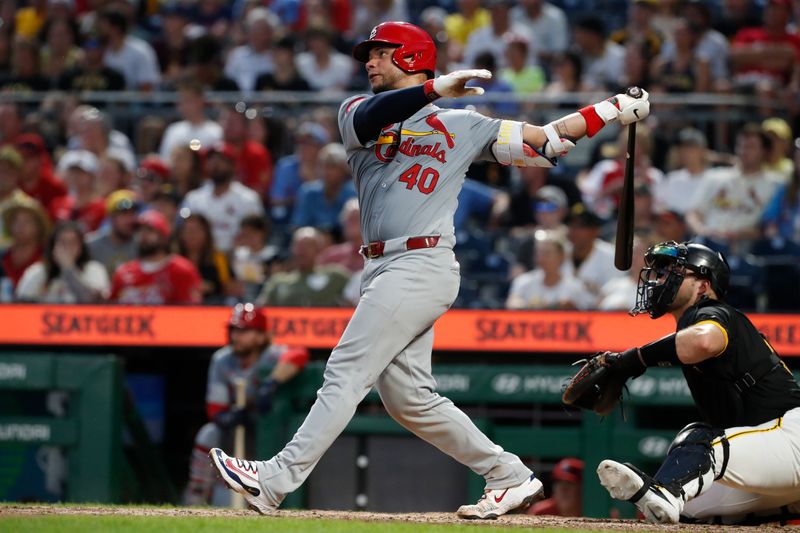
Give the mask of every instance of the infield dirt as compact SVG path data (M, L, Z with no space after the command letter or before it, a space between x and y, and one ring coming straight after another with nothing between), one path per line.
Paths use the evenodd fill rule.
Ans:
M279 510L269 517L308 520L338 520L368 522L400 522L428 524L469 524L479 527L483 525L508 528L560 528L615 531L667 531L687 533L699 532L746 531L752 533L766 531L791 531L777 525L763 525L756 527L745 527L680 524L671 526L657 526L640 521L519 515L507 515L496 520L480 521L468 521L457 519L453 513L380 513L347 511ZM226 517L257 516L253 511L214 508L111 506L74 505L41 505L6 504L0 506L0 516L40 515L153 516L172 516Z

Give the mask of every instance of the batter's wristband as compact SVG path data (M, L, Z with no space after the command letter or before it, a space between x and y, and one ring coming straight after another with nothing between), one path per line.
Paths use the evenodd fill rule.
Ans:
M648 367L657 366L679 366L681 363L678 357L676 342L676 334L674 333L639 348L639 352L643 363Z
M588 137L592 137L600 131L605 126L605 122L596 111L594 104L580 109L579 112L583 117L586 124L586 134Z
M434 101L442 96L436 92L434 88L434 80L429 78L423 85L425 95L428 101Z

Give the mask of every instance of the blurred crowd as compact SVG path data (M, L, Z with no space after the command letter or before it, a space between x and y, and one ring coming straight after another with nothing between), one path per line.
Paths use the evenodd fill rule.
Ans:
M559 0L174 0L9 0L0 7L0 175L0 301L151 304L230 304L241 301L290 306L348 306L357 302L362 265L358 202L336 124L336 106L257 106L259 95L367 92L364 69L349 53L382 20L405 20L421 24L436 40L441 73L464 67L489 68L496 76L483 84L490 99L465 103L484 113L541 123L542 110L504 95L614 93L634 84L648 89L654 100L652 117L637 129L634 267L626 274L613 266L614 225L626 158L625 133L608 127L577 166L571 155L554 171L537 168L511 169L488 163L471 167L460 196L455 224L463 281L456 307L528 309L630 309L635 298L641 252L656 241L696 239L724 251L732 261L731 303L747 309L800 310L800 145L796 139L800 102L800 2L787 0ZM680 110L658 102L659 94L688 95L695 93L752 96L747 122L673 120ZM707 104L701 111L724 117L726 108ZM108 95L116 91L135 92L121 104ZM153 97L162 92L175 95L176 106ZM581 107L570 103L551 110L559 115Z

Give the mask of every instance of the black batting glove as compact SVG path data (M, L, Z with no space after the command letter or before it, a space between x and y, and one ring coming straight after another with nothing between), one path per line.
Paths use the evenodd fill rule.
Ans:
M256 405L259 414L263 415L271 412L275 392L276 392L278 384L275 380L270 378L263 381L259 386L257 390Z
M249 421L250 417L247 408L237 407L233 407L229 410L223 411L214 416L213 423L222 429L230 429L239 425L246 425Z

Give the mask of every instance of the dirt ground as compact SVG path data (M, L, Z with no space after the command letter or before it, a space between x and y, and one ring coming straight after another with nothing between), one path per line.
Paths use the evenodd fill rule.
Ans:
M309 511L279 510L273 516L312 520L322 519L393 522L404 522L450 524L473 524L477 527L489 525L513 528L520 527L553 527L595 530L620 531L639 531L706 532L738 531L752 533L766 531L792 531L777 525L763 525L756 527L740 527L679 524L672 526L656 526L642 522L627 520L549 517L544 516L508 515L493 521L468 522L457 518L451 513L407 513L395 514L364 512L334 511ZM10 504L0 506L0 517L12 515L46 515L50 514L71 515L116 515L139 516L192 516L215 517L256 516L253 511L213 508L96 506L70 505L33 505Z

